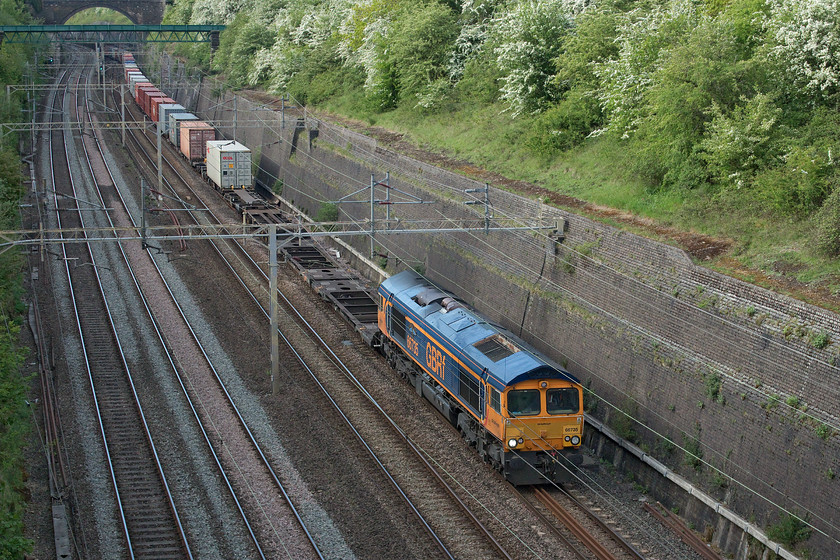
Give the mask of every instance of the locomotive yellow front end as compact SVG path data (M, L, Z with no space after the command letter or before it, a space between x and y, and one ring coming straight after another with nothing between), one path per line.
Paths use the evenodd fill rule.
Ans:
M504 429L503 435L506 477L515 484L536 484L548 481L559 482L572 479L574 469L582 463L583 456L579 451L583 434L582 396L579 385L560 379L530 380L518 383L503 393Z

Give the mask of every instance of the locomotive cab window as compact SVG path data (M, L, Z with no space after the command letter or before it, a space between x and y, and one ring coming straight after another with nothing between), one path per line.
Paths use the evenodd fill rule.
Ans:
M501 397L499 392L495 388L489 387L490 397L490 407L498 413L501 413Z
M540 391L536 389L528 389L526 390L512 390L507 395L507 410L510 416L526 416L537 415L541 412Z
M555 388L547 390L547 412L550 414L574 414L579 412L579 391L575 388Z

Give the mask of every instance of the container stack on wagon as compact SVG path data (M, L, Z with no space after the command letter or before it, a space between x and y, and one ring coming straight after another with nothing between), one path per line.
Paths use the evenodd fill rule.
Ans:
M161 105L169 104L170 105L175 104L175 100L169 97L164 96L158 98L150 99L150 117L154 122L159 123L160 121L160 114L159 109Z
M229 140L217 140L218 134L213 126L199 118L155 86L143 73L130 53L123 53L124 80L130 88L135 101L147 117L154 121L168 140L183 157L212 184L220 191L231 206L238 210L246 223L275 223L287 221L281 211L256 193L253 188L251 150L240 143Z
M169 140L176 149L180 151L180 128L183 122L194 121L199 120L197 116L188 112L184 112L182 113L169 113L169 121L168 130Z
M207 176L219 189L230 189L249 188L252 182L251 169L251 151L245 146L235 141L218 140L207 142L207 155L206 159L207 169Z
M157 107L158 113L158 118L157 120L158 124L161 128L161 132L164 136L168 133L170 120L169 121L169 116L174 113L183 113L187 110L181 105L173 102L171 103L162 103Z
M183 121L180 127L180 150L183 156L194 166L203 166L206 159L208 141L216 140L216 129L204 121Z

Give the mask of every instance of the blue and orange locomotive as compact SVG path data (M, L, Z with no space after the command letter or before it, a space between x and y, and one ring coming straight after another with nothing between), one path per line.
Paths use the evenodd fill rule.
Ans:
M391 365L443 414L483 456L511 482L517 485L551 483L569 479L574 467L581 464L583 457L579 449L583 430L582 391L578 380L528 347L510 332L491 324L477 313L412 271L405 271L384 281L378 289L378 324L382 335L382 351Z

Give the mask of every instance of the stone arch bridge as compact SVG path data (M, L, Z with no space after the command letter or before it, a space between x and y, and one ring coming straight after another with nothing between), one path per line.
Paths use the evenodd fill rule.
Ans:
M27 0L31 10L36 18L42 19L45 25L56 25L63 24L73 15L82 10L99 7L112 9L127 16L134 24L143 25L154 25L161 24L167 0Z

